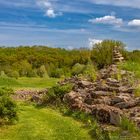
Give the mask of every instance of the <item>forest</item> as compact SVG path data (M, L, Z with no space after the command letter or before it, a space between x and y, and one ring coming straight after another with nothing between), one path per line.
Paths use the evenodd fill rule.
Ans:
M92 49L82 48L70 50L65 49L61 48L52 48L45 46L31 46L9 47L0 47L0 75L2 76L15 77L13 78L24 77L53 77L57 78L64 77L68 77L82 73L89 67L94 67L94 69L100 69L111 64L112 62L112 54L110 50L114 45L119 46L121 46L121 50L125 59L127 62L125 66L130 65L128 66L135 65L139 65L140 63L140 51L138 50L129 51L125 49L125 44L119 41L109 40L104 40L103 42L99 44L95 44L93 48ZM128 68L132 70L133 66L132 68Z

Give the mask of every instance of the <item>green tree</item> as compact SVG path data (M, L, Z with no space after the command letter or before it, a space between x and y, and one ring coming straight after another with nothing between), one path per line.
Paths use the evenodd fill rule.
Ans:
M17 71L13 70L8 70L7 75L9 77L15 78L18 79L19 77L19 73Z
M48 74L44 65L43 65L37 70L37 74L41 77L48 77Z
M103 68L105 66L112 64L112 58L113 54L112 52L114 47L117 46L120 48L120 51L124 51L124 46L125 46L122 42L118 41L110 40L105 40L100 43L94 45L93 47L91 59L95 62L98 68Z
M77 63L78 64L75 64L72 68L72 75L77 75L82 74L85 67L85 65Z
M54 70L53 70L51 74L51 76L57 78L61 78L64 74L64 72L62 68L58 68Z

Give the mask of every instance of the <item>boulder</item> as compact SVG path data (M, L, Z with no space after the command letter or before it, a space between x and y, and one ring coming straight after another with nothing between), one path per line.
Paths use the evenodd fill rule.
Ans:
M80 93L72 91L71 92L65 95L63 99L65 103L66 102L71 108L72 109L78 109L82 108L83 104L83 98L82 98Z
M97 119L99 121L103 123L109 123L115 125L119 125L120 123L121 117L123 114L123 113L120 109L110 106L102 104L98 105L93 105L92 112L92 113Z
M122 109L128 109L136 106L137 104L137 102L133 100L126 102L121 102L114 105L116 107Z

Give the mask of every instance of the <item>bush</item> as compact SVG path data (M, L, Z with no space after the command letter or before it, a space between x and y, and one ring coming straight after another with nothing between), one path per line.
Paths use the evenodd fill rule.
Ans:
M4 71L1 71L0 73L0 77L5 77L3 78L7 77L7 76Z
M83 72L84 75L88 78L90 78L90 80L95 81L96 79L96 75L97 77L95 67L91 64L87 64L84 69Z
M0 88L0 124L12 122L15 120L17 120L17 106L15 102L11 99L10 95L15 93L12 91L14 90L7 88Z
M60 78L64 75L64 72L62 68L58 68L54 70L53 70L51 74L51 77Z
M110 40L104 40L103 42L96 44L93 46L92 55L91 59L92 57L92 59L96 64L99 69L103 68L105 66L112 64L112 60L113 54L112 52L114 47L117 46L121 49L119 50L123 52L124 50L124 46L125 46L122 42L118 41Z
M18 79L19 77L19 73L17 71L9 70L8 69L7 76L10 77Z
M72 75L77 75L82 74L85 67L86 66L78 63L76 64L72 67Z
M37 71L38 76L43 77L49 77L45 67L43 64Z
M62 85L64 86L57 85L49 89L48 93L43 97L43 104L49 104L47 103L51 104L55 104L54 103L58 104L64 101L63 100L64 95L72 90L73 86L72 84L68 84L66 85Z
M133 73L137 76L136 77L140 78L140 63L132 61L128 61L124 62L121 66L120 64L120 68L128 71L135 72Z
M125 117L123 118L122 119L120 125L120 127L124 130L126 130L131 133L137 133L138 129L134 123Z

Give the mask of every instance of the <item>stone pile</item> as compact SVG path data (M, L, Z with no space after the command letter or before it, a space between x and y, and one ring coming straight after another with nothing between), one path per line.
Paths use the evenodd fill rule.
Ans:
M122 62L124 59L121 53L120 52L119 47L115 46L113 52L113 63L120 62Z
M95 82L91 82L85 79L82 79L77 77L73 77L65 80L59 83L61 85L59 86L64 85L70 83L72 83L74 86L72 91L64 96L64 100L69 106L72 110L79 110L91 114L98 119L98 121L115 125L119 125L119 123L122 117L125 116L132 120L139 126L140 126L140 97L135 97L134 93L136 86L134 78L134 74L124 70L119 70L117 64L112 64L112 65L105 69L103 69L99 72L97 80ZM119 61L124 59L118 59L115 55L114 61L115 59L115 63Z
M13 98L16 100L31 101L38 103L40 103L42 99L43 95L47 94L48 90L49 89L37 90L28 90L30 89L26 90L24 89L22 90L17 90L15 94L14 96L13 94Z

